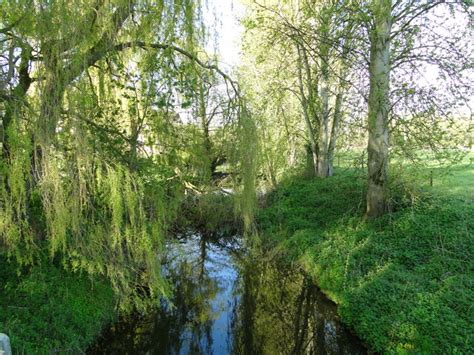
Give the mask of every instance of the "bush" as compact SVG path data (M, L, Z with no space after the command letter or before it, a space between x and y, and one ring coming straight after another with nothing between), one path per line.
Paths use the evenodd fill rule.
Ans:
M187 232L198 231L205 234L233 235L239 233L242 229L242 224L241 219L236 216L234 212L234 196L218 191L201 194L189 194L183 201L180 209L180 213L175 224L175 228L177 232L185 233Z

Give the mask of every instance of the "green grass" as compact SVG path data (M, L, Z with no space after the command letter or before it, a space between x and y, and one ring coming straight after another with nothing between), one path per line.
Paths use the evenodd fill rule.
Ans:
M413 165L412 161L398 157L392 159L393 165L399 165L398 168L403 170L405 175L409 172L412 176L416 176L418 185L434 195L449 197L448 196L464 198L470 200L474 200L474 152L465 153L457 158L460 160L454 165L450 166L450 160L439 161L429 152L419 152L417 158L417 164ZM367 157L365 151L348 151L338 153L335 158L335 166L340 171L346 172L355 168L365 171L367 165L366 161Z
M451 196L461 198L468 200L474 201L474 163L471 164L465 164L456 166L449 169L439 168L433 171L434 176L433 181L433 187L428 190L440 196Z
M22 274L18 274L18 266L7 262L0 254L0 331L8 334L11 340L12 349L15 354L81 353L96 337L100 332L104 324L112 320L115 314L114 294L110 286L103 282L93 282L89 279L76 274L70 273L51 265L45 265L37 266L28 271L24 270Z
M259 227L268 244L279 249L289 258L299 261L320 287L338 304L341 316L368 345L371 350L390 353L420 352L429 353L472 353L474 349L474 262L474 203L467 192L474 182L474 170L468 164L450 171L443 179L424 189L415 206L405 204L397 205L393 212L378 220L370 221L363 218L365 179L347 169L343 174L327 179L305 180L299 177L285 182L268 197L267 206L259 211L258 220Z

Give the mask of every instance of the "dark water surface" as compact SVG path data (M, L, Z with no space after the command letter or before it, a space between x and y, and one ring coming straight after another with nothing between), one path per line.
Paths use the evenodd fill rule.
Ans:
M175 289L170 303L163 301L156 311L146 316L134 315L121 320L104 331L100 339L88 350L88 354L302 354L365 354L366 350L357 338L350 334L338 320L335 307L300 270L259 252L252 252L243 248L238 238L213 240L198 234L167 246L170 251L165 264L166 275Z

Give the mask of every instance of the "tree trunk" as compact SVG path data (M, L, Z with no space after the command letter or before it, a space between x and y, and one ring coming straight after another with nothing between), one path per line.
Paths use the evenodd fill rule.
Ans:
M283 121L285 129L286 136L288 144L287 157L287 159L286 159L288 167L292 168L296 165L297 157L297 151L296 147L295 136L294 135L290 133L290 130L288 124L286 115L284 110L281 110L281 114L283 117Z
M318 177L329 177L329 151L328 153L329 145L329 107L328 103L329 99L329 93L328 86L324 84L327 83L323 78L322 82L321 95L322 109L320 122L319 129L319 158L317 172Z
M340 90L336 96L336 99L334 109L334 114L333 118L331 134L328 149L328 176L332 176L333 174L334 157L337 139L339 132L339 127L342 116L342 109L343 93L344 87L341 83Z
M312 169L315 176L317 175L318 171L318 144L316 140L315 133L312 122L311 121L310 108L308 104L308 100L305 93L302 69L303 53L304 49L297 43L298 61L297 65L298 69L298 78L299 88L301 99L303 114L305 121L307 129L307 134L312 161L313 166ZM310 77L306 79L310 81ZM311 91L310 92L310 96L312 96ZM308 84L311 85L311 83Z
M321 85L320 98L321 102L320 111L319 134L319 151L318 177L325 177L329 176L329 115L329 37L330 15L323 10L321 21L320 35L322 39L320 43L320 55Z
M371 30L370 39L371 43L370 52L370 64L369 68L370 76L370 88L368 104L368 176L367 209L366 213L368 217L376 217L385 213L386 209L386 187L388 175L387 171L388 165L388 139L389 135L388 128L389 100L390 60L391 5L393 4L391 0L373 0L372 4L372 8L374 19L374 26Z
M209 126L210 122L207 114L205 92L204 86L204 82L200 82L199 87L199 100L198 115L200 118L200 123L203 136L203 144L205 155L206 163L206 170L207 170L205 174L206 180L210 181L211 177L215 175L215 170L217 167L213 162L214 160L212 156L212 143L211 143Z

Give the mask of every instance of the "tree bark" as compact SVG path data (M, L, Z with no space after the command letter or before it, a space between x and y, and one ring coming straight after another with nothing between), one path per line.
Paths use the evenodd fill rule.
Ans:
M215 168L218 166L213 166L212 161L213 163L212 150L212 145L210 137L209 121L206 106L206 98L204 84L203 80L199 84L199 90L198 115L200 118L200 123L203 136L203 146L205 154L206 164L206 168L207 170L205 175L210 182L211 178L215 173Z
M370 89L368 103L368 177L367 208L366 213L368 217L378 217L386 212L386 188L388 176L388 142L389 134L388 130L390 63L390 37L392 21L391 14L392 0L372 0L372 7L374 22L370 35L370 63L369 67L370 81Z
M296 164L297 156L297 152L295 139L294 135L290 133L290 130L288 124L286 115L284 110L281 110L281 114L283 117L283 121L285 129L286 136L288 144L287 159L286 159L288 167L294 167Z
M341 86L339 91L336 96L332 126L329 144L328 149L328 176L332 176L333 174L334 156L338 134L339 134L339 130L340 122L342 118L342 108L343 94L344 86Z
M318 144L315 135L315 131L313 125L311 121L310 109L304 88L303 74L302 71L303 57L302 59L304 49L297 43L298 61L297 65L298 69L298 80L304 119L306 124L307 130L307 134L312 161L313 167L313 172L315 176L318 174Z
M320 35L322 39L319 45L320 55L321 85L320 98L321 102L320 111L319 134L319 152L318 177L329 177L329 96L329 38L330 15L324 9L321 20Z

